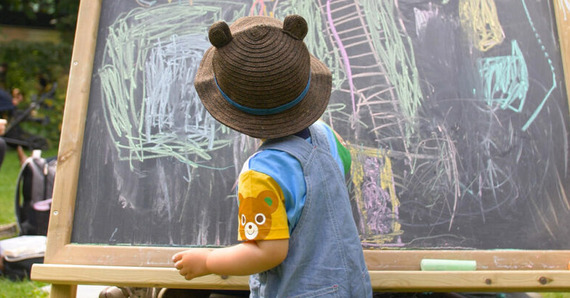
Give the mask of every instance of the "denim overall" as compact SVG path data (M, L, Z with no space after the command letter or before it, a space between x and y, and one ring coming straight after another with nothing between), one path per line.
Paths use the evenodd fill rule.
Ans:
M311 125L310 130L313 145L300 137L294 136L266 141L259 150L274 149L288 153L299 161L303 169L307 190L305 204L300 219L290 235L288 255L282 264L270 270L251 276L250 281L251 297L372 297L370 278L364 260L361 244L353 217L344 178L338 165L331 155L328 141L321 125Z

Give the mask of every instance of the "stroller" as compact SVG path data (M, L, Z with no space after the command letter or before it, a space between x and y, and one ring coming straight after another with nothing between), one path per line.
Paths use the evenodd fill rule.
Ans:
M48 143L46 138L28 133L21 128L20 124L25 121L37 122L45 125L50 122L48 117L40 118L35 118L31 115L33 111L41 106L43 102L47 99L53 98L57 87L57 83L53 83L52 88L47 92L40 94L39 99L37 96L31 100L32 102L29 107L22 111L16 109L11 102L7 103L6 102L0 103L0 113L11 113L12 117L9 121L8 126L3 137L7 144L11 146L21 146L31 150L35 149L48 150Z

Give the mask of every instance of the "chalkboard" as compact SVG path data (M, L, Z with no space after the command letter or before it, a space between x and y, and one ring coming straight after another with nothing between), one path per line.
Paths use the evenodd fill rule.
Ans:
M183 2L103 1L83 149L71 242L136 245L227 245L237 242L235 184L242 162L254 149L256 142L227 129L215 121L202 106L193 87L193 78L202 55L209 46L206 29L217 20L231 21L248 14L271 13L279 18L294 12L306 16L312 30L305 40L312 53L327 63L334 75L334 93L323 120L338 131L352 145L352 188L364 247L491 249L496 248L541 249L570 249L570 204L566 195L570 186L568 158L568 105L555 22L550 1L518 1L477 2L481 1L395 1L372 1L357 6L349 1L298 4L281 2L273 7L251 6L251 1Z
M99 20L85 27L87 36L76 42L62 139L50 229L53 241L45 259L54 263L96 265L169 266L171 252L187 246L223 247L237 242L235 185L242 163L259 146L259 141L231 131L214 120L201 105L192 83L201 56L208 47L207 30L214 21L223 20L230 23L246 15L268 15L282 19L289 14L301 14L308 22L310 31L304 40L312 54L326 63L333 73L333 91L329 106L322 118L348 142L352 157L350 190L355 218L370 269L415 270L421 257L434 255L477 258L479 269L567 269L570 246L570 198L568 75L563 70L568 58L569 6L567 1L493 0L462 0L328 1L322 0L242 1L103 0L84 13ZM86 257L82 246L98 253Z

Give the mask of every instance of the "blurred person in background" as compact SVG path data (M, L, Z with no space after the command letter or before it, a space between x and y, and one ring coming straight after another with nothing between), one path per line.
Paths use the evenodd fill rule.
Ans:
M0 139L0 170L2 165L7 148L7 145L5 141L1 136ZM4 119L0 119L0 136L4 135L6 129L7 123L8 122Z

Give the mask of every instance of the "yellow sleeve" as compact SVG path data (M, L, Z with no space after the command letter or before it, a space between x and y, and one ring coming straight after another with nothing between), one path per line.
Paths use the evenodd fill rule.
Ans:
M289 239L289 231L286 211L284 203L284 195L279 185L269 176L253 170L247 170L240 175L238 185L239 212L238 214L239 226L238 241Z

